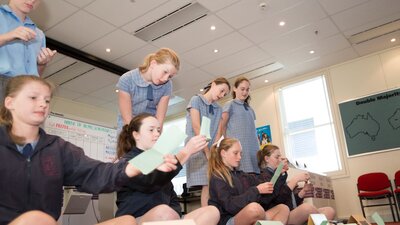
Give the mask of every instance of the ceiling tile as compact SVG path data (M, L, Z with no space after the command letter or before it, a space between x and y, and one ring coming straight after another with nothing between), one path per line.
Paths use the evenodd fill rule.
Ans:
M210 81L214 79L214 77L203 71L199 69L193 69L189 71L184 72L186 73L179 74L179 76L175 77L172 79L174 91L178 91L185 88L189 88L194 85L205 82Z
M73 100L84 96L84 94L69 90L62 87L57 87L54 93L54 96Z
M259 46L267 52L274 55L282 55L282 54L302 47L306 45L316 41L333 35L339 32L336 27L331 21L331 20L327 18L312 24L305 26L276 38L269 39L261 43Z
M132 34L137 30L161 18L170 13L191 2L190 0L174 0L172 1L168 1L164 4L162 4L145 13L145 14L135 19L122 27L122 29Z
M215 76L221 76L230 77L238 74L245 71L240 71L246 66L251 65L271 57L260 49L256 47L251 47L249 48L219 60L203 66L201 68L206 71ZM247 69L255 69L256 67Z
M85 95L82 97L74 99L74 101L90 105L98 106L103 105L107 103L107 101L105 101L102 99L101 99L87 95Z
M113 61L115 63L125 68L132 69L136 68L142 64L144 60L145 57L149 54L157 51L159 49L149 44L143 47L132 52L120 58Z
M346 39L340 34L315 42L309 45L303 47L291 52L277 56L278 60L284 64L284 65L289 66L295 65L302 62L315 60L325 55L350 47L350 45ZM310 54L311 49L316 53Z
M244 35L256 43L259 43L267 39L275 38L283 34L300 28L311 23L317 22L317 21L327 17L327 16L321 8L319 4L313 0L309 0L311 1L306 1L280 13L266 20L261 20L261 21L243 28L239 31ZM285 21L286 25L284 26L279 26L279 21Z
M29 15L35 23L44 31L45 31L66 19L71 15L79 10L78 8L64 1L60 0L42 0L38 8Z
M115 29L114 27L88 13L83 11L79 11L79 12L64 20L60 23L50 29L46 33L46 35L56 40L79 49L92 42L96 40Z
M119 76L103 70L101 69L95 69L81 76L74 78L76 79L71 80L61 86L69 90L87 94L103 88L109 85L116 84L119 78Z
M191 49L193 49L208 42L223 36L231 32L232 32L232 28L216 17L211 15L197 21L155 41L151 44L161 47L167 46L173 49L179 53L183 53ZM211 25L216 25L216 30L212 31L210 29Z
M198 48L192 50L183 54L182 57L190 63L196 66L200 66L214 61L218 59L224 58L234 53L249 47L253 44L250 41L237 32L234 32L230 34L218 39L211 42ZM219 50L216 54L214 50Z
M399 31L386 35L384 35L375 39L370 40L356 45L353 45L353 47L359 55L366 55L374 52L392 47L398 46L400 43L400 31ZM397 41L392 43L390 40L393 38L396 38Z
M217 0L219 1L211 0L196 0L205 7L211 10L212 11L217 11L234 3L238 1L239 0Z
M116 91L116 84L118 83L114 83L110 85L109 85L94 91L89 93L90 96L100 98L106 101L112 101L116 102L118 99L118 95Z
M344 10L346 10L354 6L356 6L365 2L369 0L350 0L352 1L346 0L333 0L335 1L329 0L319 0L320 3L323 7L328 13L329 15L333 15Z
M100 39L93 42L84 48L83 47L83 51L87 52L105 60L112 61L125 55L147 44L145 42L139 39L134 36L129 34L124 31L120 30L116 30L109 34L108 34ZM112 52L105 52L106 48L110 48Z
M303 1L284 0L274 1L245 0L242 0L230 6L223 9L216 14L232 26L237 29L241 28L245 26L261 20L267 20L282 11L296 6L297 5L302 3ZM262 10L259 5L262 1L267 3L266 9Z
M378 19L385 18L392 14L398 14L400 11L400 1L396 0L373 0L349 9L337 14L333 15L332 18L335 23L341 30L345 31L362 25Z
M64 0L76 6L81 8L85 6L94 1L96 0Z
M90 71L94 70L94 66L78 61L71 62L67 57L65 60L61 60L60 63L55 63L54 65L50 65L45 71L47 72L47 69L49 69L50 74L45 74L44 77L48 80L52 82L56 85L61 85L75 78L76 77L81 76L89 72ZM52 73L53 67L57 68ZM79 92L82 93L84 92Z
M96 0L91 4L84 8L86 10L99 18L101 18L106 21L116 26L121 26L138 17L144 14L148 11L156 7L161 4L162 4L167 0L138 0L132 1L128 0L115 2L116 1L104 0Z

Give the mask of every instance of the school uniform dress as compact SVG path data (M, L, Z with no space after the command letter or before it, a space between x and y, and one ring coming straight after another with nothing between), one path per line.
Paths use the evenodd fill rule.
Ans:
M225 225L230 218L235 216L238 213L246 206L250 203L255 202L269 204L271 198L272 198L270 194L260 194L256 186L260 183L259 179L255 175L244 173L246 172L234 170L231 173L233 183L233 187L230 186L228 182L225 181L221 178L214 175L210 178L209 194L210 196L208 204L217 207L220 212L221 217L218 225Z
M181 216L181 207L171 181L179 172L182 168L181 164L178 161L176 170L169 172L164 172L156 170L147 175L141 174L130 179L130 181L117 192L117 198L116 203L118 207L116 214L116 216L131 215L136 218L142 216L147 212L158 205L165 204L169 206L173 209ZM144 151L134 146L131 151L125 154L121 160L127 161L137 156Z
M39 55L41 48L46 46L44 33L40 30L30 18L26 17L25 21L20 21L19 17L12 11L8 5L2 5L0 8L0 34L4 34L9 32L20 26L24 26L35 31L37 37L27 42L19 39L11 41L0 47L0 74L11 77L24 74L33 75L38 75L37 60L37 56Z
M287 177L287 173L286 173L279 178L284 180L283 184L280 188L276 188L274 187L274 196L269 205L261 205L265 208L271 208L279 204L284 204L288 206L290 210L292 210L299 205L302 204L304 199L299 197L298 194L299 190L296 188L292 191L286 183ZM259 177L260 180L265 182L270 181L274 174L274 170L268 167L263 169L262 169L260 174ZM275 193L275 188L278 191L276 192Z
M260 173L259 168L257 162L257 152L260 147L258 142L255 124L256 116L254 111L248 104L236 99L233 99L224 105L223 112L227 112L229 115L229 119L227 123L226 132L226 136L230 138L235 138L239 140L241 144L242 148L242 156L239 168L239 170L249 173Z
M50 215L56 220L60 217L63 201L63 186L76 186L79 191L96 194L100 193L113 192L128 182L130 178L126 175L125 170L127 163L104 163L90 158L84 155L83 149L72 144L57 136L46 134L44 130L40 129L39 134L39 139L34 147L33 152L28 160L19 150L17 146L10 138L6 128L0 125L0 225L6 225L15 218L25 212L32 210L40 210Z
M160 100L164 96L171 96L172 90L172 83L170 80L164 84L160 85L155 85L151 83L146 82L140 74L139 70L138 68L127 72L121 76L116 86L120 90L129 93L131 97L132 113L133 117L141 113L149 113L155 116L157 111L157 106ZM119 112L118 117L118 130L121 130L124 124L121 114Z
M195 109L199 111L200 115L200 125L203 116L209 117L210 121L210 133L211 139L208 145L209 149L211 149L212 143L216 142L215 137L218 130L218 126L221 118L222 112L222 108L215 102L211 104L200 94L192 97L187 107L186 124L186 133L187 137L184 143L187 143L195 134L193 129L192 122L190 114L190 109ZM208 161L203 151L199 151L190 157L186 164L187 174L187 187L198 186L203 186L208 185L207 171L208 169Z

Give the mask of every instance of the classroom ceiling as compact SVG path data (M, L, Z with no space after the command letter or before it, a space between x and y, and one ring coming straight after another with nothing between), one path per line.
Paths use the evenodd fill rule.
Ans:
M199 0L195 1L185 0L42 0L41 5L31 16L48 37L125 68L132 69L141 64L145 56L161 47L169 47L178 52L182 61L181 68L178 75L173 78L173 94L185 100L169 107L168 116L183 112L190 98L210 81L219 76L223 76L232 80L239 75L244 75L251 79L253 90L268 85L299 75L398 45L400 41L400 1L396 0ZM108 109L114 111L118 109L115 87L120 74L114 74L67 56L58 54L45 71L44 77L59 85L56 96ZM135 31L149 25L139 33ZM286 22L284 26L278 25L282 21ZM396 42L391 42L391 38L397 38ZM216 30L211 30L210 26L215 26ZM106 53L106 47L112 50ZM8 1L0 0L3 4ZM176 21L177 25L171 26Z

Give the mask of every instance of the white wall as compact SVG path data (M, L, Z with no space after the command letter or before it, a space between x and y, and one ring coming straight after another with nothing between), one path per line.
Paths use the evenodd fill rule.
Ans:
M352 99L398 87L400 87L400 47L380 52L341 64L329 67L323 70L307 74L302 77L286 81L288 83L321 74L325 74L329 83L330 92L335 124L338 130L339 147L342 154L342 158L344 165L344 173L333 176L333 184L336 200L337 216L340 218L347 218L352 214L361 214L361 210L356 186L358 176L364 173L379 171L387 173L390 179L394 179L395 172L400 169L400 149L393 151L377 153L358 157L347 158L342 127L338 115L338 104L345 100ZM283 140L280 130L279 114L277 106L278 104L275 93L277 89L282 83L256 90L251 93L252 99L251 104L255 111L257 116L257 126L261 126L266 124L270 124L271 128L273 143L283 147ZM390 210L385 210L381 207L367 209L367 215L377 211L390 222L391 219Z

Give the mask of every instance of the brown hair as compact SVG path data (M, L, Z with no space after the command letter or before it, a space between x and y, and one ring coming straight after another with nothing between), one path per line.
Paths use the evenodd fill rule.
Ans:
M270 157L273 152L278 149L279 149L279 147L275 145L269 144L268 145L264 145L264 147L257 152L257 156L258 164L259 168L262 169L266 167L265 156L266 156Z
M54 88L54 87L51 83L44 79L37 76L31 75L21 75L14 77L9 80L5 89L5 93L4 94L5 98L10 97L15 97L21 90L24 86L32 82L38 82L48 87L51 93L51 98ZM0 113L0 125L4 125L7 129L12 141L17 144L24 144L26 138L20 137L15 135L11 133L13 122L13 118L11 113L5 106L4 101L1 106Z
M242 82L246 81L250 84L249 78L248 80L246 77L240 76L242 77L238 77L235 81L234 86L235 88L239 88L238 87ZM248 96L245 100L244 102L248 104L248 106L251 99L250 95L248 95ZM235 91L232 91L232 98L234 99L236 98L236 94Z
M157 51L157 52L149 54L145 57L143 64L139 66L139 70L143 73L147 71L149 67L152 60L155 60L158 64L171 63L175 68L178 72L180 65L180 61L178 56L176 52L171 49L167 48L162 48Z
M208 86L204 87L204 94L208 92L211 88L212 83L213 83L217 84L215 85L226 84L228 87L230 91L231 87L228 80L226 78L222 77L218 77L208 84L206 85Z
M224 163L221 156L221 151L226 151L233 146L233 144L238 142L238 140L237 139L229 138L224 138L220 143L218 148L216 143L211 148L211 155L209 161L208 170L208 174L209 180L212 176L216 176L219 177L225 181L226 182L228 182L231 187L233 187L233 183L232 178L230 172L230 170Z
M131 120L129 124L124 125L118 137L117 150L117 159L121 158L121 157L132 149L132 147L136 146L136 144L135 139L134 139L132 134L134 131L139 132L140 129L144 119L148 117L152 117L154 116L148 113L143 113L136 116Z

